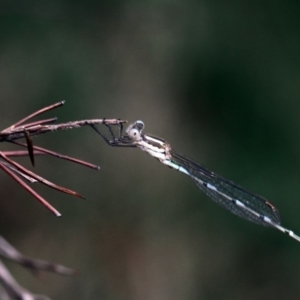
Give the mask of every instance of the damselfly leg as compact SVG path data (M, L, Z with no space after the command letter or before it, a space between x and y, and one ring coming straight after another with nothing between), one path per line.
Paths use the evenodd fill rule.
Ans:
M105 123L105 119L103 119L104 121L103 123L106 127L109 133L109 139L96 125L92 124L90 125L103 139L108 145L115 147L137 147L127 135L123 136L123 125L122 123L113 125ZM117 131L115 134L114 128L117 127Z

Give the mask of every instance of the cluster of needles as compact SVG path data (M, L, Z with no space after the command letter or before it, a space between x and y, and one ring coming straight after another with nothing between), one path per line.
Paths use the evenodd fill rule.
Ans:
M65 101L62 101L46 107L31 114L0 132L0 142L8 142L28 149L25 150L5 151L0 151L0 168L5 172L25 189L48 209L57 216L61 216L60 212L55 208L44 198L31 187L28 183L39 182L49 187L59 191L76 197L83 198L83 196L76 192L67 188L58 185L40 176L26 168L12 159L11 157L29 156L32 164L34 167L36 155L49 155L76 163L97 170L101 167L79 159L68 156L40 147L34 145L32 141L32 137L38 135L59 130L78 128L87 125L106 124L117 125L121 125L127 121L116 119L94 119L75 121L64 123L54 124L58 118L50 118L32 122L29 122L32 118L64 105ZM17 141L20 139L25 139L25 142Z

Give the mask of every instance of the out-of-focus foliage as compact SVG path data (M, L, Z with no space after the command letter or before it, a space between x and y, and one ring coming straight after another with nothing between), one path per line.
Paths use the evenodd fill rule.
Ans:
M62 121L87 118L118 117L134 121L139 118L146 123L146 131L166 139L176 150L193 158L219 173L270 199L280 210L284 225L300 234L300 55L300 8L297 1L126 1L52 1L48 3L33 1L2 1L0 9L0 86L1 128L46 105L65 99L67 104L55 113ZM58 183L82 193L88 200L84 202L41 187L37 189L62 212L63 218L56 219L1 172L0 207L1 211L0 224L1 233L23 253L64 264L79 270L81 274L74 278L60 278L46 274L42 279L33 279L24 271L12 265L11 269L22 285L35 292L49 295L54 299L146 299L298 299L300 294L300 244L276 231L249 223L221 209L200 192L190 180L181 174L165 167L137 149L110 149L91 129L83 128L77 131L59 132L34 139L35 144L100 164L102 169L98 172L48 157L37 157L35 171Z

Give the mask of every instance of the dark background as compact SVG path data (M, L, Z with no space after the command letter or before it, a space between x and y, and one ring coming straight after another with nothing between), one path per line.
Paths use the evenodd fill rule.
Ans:
M123 118L132 122L140 118L146 125L146 131L166 139L176 150L202 163L216 172L270 199L280 209L283 225L300 234L300 9L298 1L160 1L111 1L2 1L0 5L0 82L1 128L5 128L22 117L42 107L66 99L67 104L46 116L58 116L60 122L89 118ZM82 201L36 185L37 190L63 213L62 219L55 218L32 197L2 172L0 195L0 232L20 250L28 255L61 263L79 270L79 275L72 278L46 274L37 279L13 263L7 263L19 282L34 292L47 294L54 299L114 300L215 299L298 299L300 295L300 244L276 230L258 226L242 220L219 207L205 196L189 178L164 166L138 149L110 149L89 127L75 130L44 135L34 139L34 144L101 165L99 172L50 157L37 157L35 172L53 181L82 193L88 201ZM30 168L29 158L18 159Z

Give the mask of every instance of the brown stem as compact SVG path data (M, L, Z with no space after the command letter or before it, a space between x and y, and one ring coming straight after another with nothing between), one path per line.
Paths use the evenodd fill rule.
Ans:
M37 193L27 184L14 173L8 167L3 164L0 163L0 168L1 168L10 176L16 181L25 189L31 194L56 216L59 217L62 215L49 203L41 196Z
M36 174L30 171L21 165L10 159L1 152L0 151L0 156L6 161L10 164L14 166L18 170L19 170L26 175L35 179L43 184L52 188L73 196L75 196L84 199L84 197L78 193L74 191L60 186L55 184Z
M5 154L5 155L9 157L13 157L28 156L28 151L24 150L16 150L14 151L3 151L1 152ZM37 155L46 155L47 153L40 151L37 150L35 151L34 152L35 157Z
M100 169L100 166L86 162L82 160L64 155L41 147L35 146L33 144L34 154L48 154L55 157L73 162L93 169L98 170ZM12 143L23 147L27 147L27 145L23 143L15 141L11 141ZM28 152L26 150L26 152L28 156Z
M90 119L84 120L74 121L52 125L51 124L47 125L37 125L29 127L26 127L26 131L28 132L30 136L33 136L53 131L64 130L70 129L79 128L83 126L87 126L100 124L115 125L120 126L124 123L128 123L126 120L112 119ZM0 132L0 141L10 141L26 137L25 136L24 131L24 126L19 127L10 127Z
M29 123L25 124L23 127L31 127L37 125L49 124L53 123L57 121L57 118L55 117L53 118L51 118L42 120Z
M11 126L6 129L12 128L10 129L17 127L32 118L45 112L49 111L53 109L61 106L65 104L65 100L61 101L52 105L48 106L33 113L17 122Z

